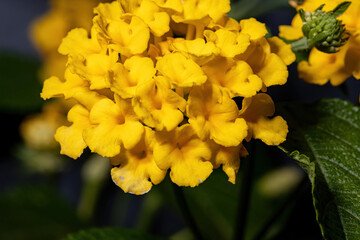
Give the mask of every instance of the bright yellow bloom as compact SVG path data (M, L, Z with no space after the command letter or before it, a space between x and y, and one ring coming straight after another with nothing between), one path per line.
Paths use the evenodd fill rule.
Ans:
M342 20L345 27L350 34L350 37L347 43L343 47L339 48L340 51L336 53L328 54L321 52L315 48L311 50L308 61L303 61L298 64L299 77L309 83L321 85L325 84L329 81L333 86L337 86L343 83L348 78L352 76L360 80L360 43L359 39L360 31L360 24L359 20L360 8L360 0L353 0L347 10L337 19ZM279 30L280 30L279 36L289 40L296 40L304 36L301 29L302 25L302 21L298 13L293 20L291 26L280 26ZM322 0L306 0L303 4L297 7L297 11L301 8L307 11L313 11L322 4L326 4L322 10L327 11L333 10L338 4L344 2L340 0L330 0L326 1Z
M116 93L123 98L133 98L135 95L136 89L138 85L152 80L155 75L156 71L154 67L153 61L149 58L134 56L127 59L124 64L116 63L113 68L110 72L108 79L112 91Z
M246 139L250 140L252 138L259 139L268 145L277 145L285 141L288 131L288 127L286 121L282 117L278 116L271 119L269 118L273 115L275 111L275 107L273 102L270 96L264 93L261 93L251 98L245 98L243 101L243 107L240 112L240 117L245 119L249 127L249 134Z
M250 43L250 37L248 34L244 34L240 32L235 32L228 30L224 29L220 29L214 32L209 30L208 30L204 32L204 33L206 37L207 41L214 42L219 49L221 50L220 55L224 57L227 57L232 58L237 55L242 53L246 50Z
M288 46L275 37L267 41L265 25L253 19L238 21L225 16L230 9L229 1L201 0L121 0L106 4L101 4L96 8L90 35L83 29L72 30L63 41L59 49L61 53L68 56L68 64L64 82L54 76L44 82L42 98L62 97L75 100L79 105L69 112L69 119L73 124L58 131L57 140L61 142L62 152L74 158L78 156L84 146L88 146L91 151L110 158L114 167L111 172L114 182L127 193L143 194L150 190L153 184L160 183L169 168L172 181L180 186L196 186L207 179L213 170L221 166L231 182L235 183L240 161L247 153L242 143L253 138L259 138L270 144L275 144L267 139L280 135L274 141L278 144L286 139L287 124L276 124L266 122L271 115L267 108L273 109L273 105L260 106L259 115L252 117L257 107L256 103L261 91L272 85L285 83L287 76L286 66L295 59ZM245 97L246 107L240 111L234 97ZM66 135L74 140L64 143ZM268 126L276 128L269 131Z
M164 178L166 174L166 170L161 170L156 164L153 157L154 133L151 129L146 127L144 136L138 144L132 149L111 159L111 163L116 166L111 171L112 178L116 185L117 185L125 191L123 192L128 192L136 194L143 194L149 191L152 187L152 183L157 184L161 182Z
M109 99L102 99L94 105L90 112L90 122L95 125L85 129L83 135L85 141L91 150L98 153L103 156L110 157L118 155L122 146L126 149L131 149L140 141L144 133L144 126L140 123L138 118L133 111L130 101L122 99L115 95L115 102Z
M193 60L186 58L183 54L179 53L169 53L164 56L157 61L156 69L164 76L168 79L172 86L173 87L191 87L195 85L200 85L204 83L207 79L206 75L203 72L199 65L196 64Z
M240 166L240 157L245 157L249 154L248 153L244 146L241 144L235 147L225 147L217 144L213 142L210 142L212 151L212 162L214 166L214 168L218 168L221 164L223 171L227 174L228 178L228 181L234 184L235 184L236 176Z
M205 85L201 87L194 87L191 91L189 95L187 110L187 115L189 118L189 122L199 137L204 140L209 138L213 140L217 143L226 147L234 146L238 146L247 135L247 125L244 119L238 117L238 108L235 102L230 97L223 93L222 93L220 89L214 85Z
M69 110L68 117L68 121L72 123L72 125L68 127L66 126L62 126L58 128L55 135L55 139L60 143L61 149L60 153L69 156L73 158L77 158L81 155L83 151L87 146L83 139L83 130L91 126L89 119L89 111L85 108L80 105L75 105Z
M245 53L239 56L238 55L238 59L246 61L251 67L254 73L260 77L263 81L263 84L267 87L274 85L282 85L286 83L288 75L287 64L291 63L290 61L284 62L281 57L277 53L279 49L272 48L269 42L264 38L260 38L260 39L252 41L250 45L247 49ZM294 54L290 54L291 58L295 60ZM285 44L281 47L287 48Z
M170 174L171 180L179 186L189 186L194 187L205 181L207 177L211 174L213 167L210 161L211 157L211 150L209 145L205 142L199 139L194 131L189 124L186 124L170 132L158 132L156 136L157 142L154 147L154 158L156 163L160 168L165 170L171 168Z
M256 94L261 89L263 85L263 81L259 77L259 76L254 74L252 69L248 63L241 60L235 61L231 59L218 57L212 61L203 66L203 70L208 76L210 82L215 85L219 86L222 90L227 92L231 97L235 97L239 96L244 97L250 97Z
M133 100L134 109L137 114L142 120L147 125L154 128L159 131L163 130L164 128L168 131L172 130L180 124L183 120L183 114L186 105L186 101L176 93L170 89L166 85L166 81L160 75L156 80L145 82L139 86L138 85L136 96Z

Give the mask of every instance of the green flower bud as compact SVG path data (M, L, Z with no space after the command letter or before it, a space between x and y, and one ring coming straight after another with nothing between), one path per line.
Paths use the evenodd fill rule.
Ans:
M310 49L315 46L319 50L326 53L334 53L339 51L339 47L343 46L347 41L349 37L344 25L341 20L335 19L339 16L347 9L351 2L343 2L334 9L332 11L326 12L323 11L324 4L317 8L314 12L306 11L300 8L299 13L303 23L302 29L305 39L301 39L293 43L293 50Z

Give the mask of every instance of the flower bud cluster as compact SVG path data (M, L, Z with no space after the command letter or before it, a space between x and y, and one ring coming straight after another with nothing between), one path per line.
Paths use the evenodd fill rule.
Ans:
M323 5L322 5L313 12L300 10L299 9L299 13L303 21L303 25L302 30L305 37L307 37L308 41L309 48L314 46L321 51L328 53L333 53L337 52L339 47L343 46L347 41L349 37L345 33L346 30L341 20L337 20L335 15L331 12L326 12L322 11Z
M230 1L206 0L120 0L109 3L101 4L96 8L91 33L79 28L70 31L59 47L59 52L68 57L65 82L54 76L45 81L42 98L62 97L74 100L78 103L71 108L67 116L71 126L61 126L54 136L61 146L61 153L76 159L87 146L92 151L109 158L114 167L111 171L113 181L126 192L141 194L148 192L153 185L161 182L169 169L172 182L180 186L196 186L207 179L213 169L222 166L230 181L234 184L241 157L248 154L242 143L253 138L260 139L269 145L277 145L284 141L288 130L285 120L279 116L274 117L274 104L269 95L264 93L269 86L285 84L288 75L287 66L296 59L289 46L276 37L265 39L267 32L265 25L251 18L239 22L225 15L230 9Z
M307 42L307 37L312 38L311 34L320 41L316 44L313 38L312 43L316 46L310 50L308 60L299 62L298 67L299 77L309 83L323 85L329 82L334 86L338 86L351 76L360 79L360 26L359 22L360 2L359 0L348 2L341 0L305 0L302 5L297 5L296 7L299 13L294 17L290 26L279 26L279 36L290 41L294 41L293 44L300 39L305 39L306 45L309 45ZM314 32L310 33L310 28L315 28ZM301 9L303 9L303 16L300 15ZM304 37L303 29L307 36ZM331 13L331 17L330 15L323 12ZM307 46L302 49L309 49ZM346 27L346 32L343 31Z

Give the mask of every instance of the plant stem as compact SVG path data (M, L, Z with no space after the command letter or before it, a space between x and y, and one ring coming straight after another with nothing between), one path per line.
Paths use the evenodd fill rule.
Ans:
M293 51L307 50L311 48L308 43L308 39L305 37L302 38L291 43L292 52Z
M273 226L276 221L283 213L287 207L301 195L308 185L308 181L307 177L303 176L302 180L296 188L285 201L274 214L267 222L262 229L257 235L254 239L255 240L259 240L264 238L269 229Z
M180 187L173 183L171 183L173 187L175 195L176 198L184 218L195 237L195 239L199 240L203 240L203 238L193 217L191 213L188 205L186 201L186 199L182 190L181 187Z
M234 240L238 239L240 240L244 239L247 219L251 194L252 184L253 172L255 164L255 143L253 139L248 146L249 156L242 161L242 165L243 170L242 181L240 185L239 205L238 208L238 216L237 223L235 227L235 231Z

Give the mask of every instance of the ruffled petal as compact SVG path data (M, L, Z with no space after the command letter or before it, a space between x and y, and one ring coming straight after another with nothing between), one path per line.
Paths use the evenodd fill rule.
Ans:
M89 111L85 108L80 105L76 105L72 107L68 114L68 121L73 123L70 127L63 126L57 129L55 136L56 141L60 142L61 148L60 153L68 156L75 159L80 156L87 145L83 139L83 133L84 129L86 129L91 126L89 118Z
M240 21L241 33L250 36L250 40L256 40L260 38L265 36L268 32L266 28L265 24L258 21L254 18L249 18L251 19L245 19Z
M163 132L156 135L157 142L154 147L154 159L158 166L164 170L169 168L171 169L170 174L171 180L179 186L189 186L194 187L205 181L212 171L212 165L210 161L211 157L211 151L209 145L197 138L196 134L188 124L182 126L169 133Z
M125 154L119 155L112 159L112 163L116 162L117 167L115 167L111 170L111 174L112 178L116 185L123 189L124 192L129 192L138 195L144 194L148 192L151 188L153 184L157 184L161 182L164 178L166 174L166 171L162 170L158 167L154 161L153 156L153 152L152 147L154 139L154 132L150 128L146 128L144 137L134 148L130 150L126 150Z
M259 139L261 140L268 145L278 145L286 140L286 138L288 131L288 127L286 122L282 117L278 116L275 117L271 119L269 119L264 117L260 117L256 122L248 122L252 137L255 139Z
M144 132L144 128L142 124L138 122L136 117L132 111L131 104L125 100L116 97L116 103L115 103L109 99L104 99L95 104L90 113L90 121L94 126L85 130L84 133L84 140L92 151L106 157L112 157L118 155L121 149L123 143L125 148L131 148L139 142Z
M206 75L203 72L199 65L198 65L192 60L187 58L180 53L170 53L161 58L157 61L156 68L159 72L167 78L174 87L191 87L194 85L200 85L204 83L207 79Z
M296 57L291 48L291 46L290 44L286 44L284 41L277 37L272 37L266 40L269 42L271 50L271 52L277 54L283 61L286 65L290 65L292 63L296 60Z
M242 33L235 32L225 29L220 29L214 32L209 30L204 31L204 34L207 40L207 41L214 42L216 46L220 49L220 55L224 57L232 58L235 56L244 52L250 44L250 40L249 35Z

